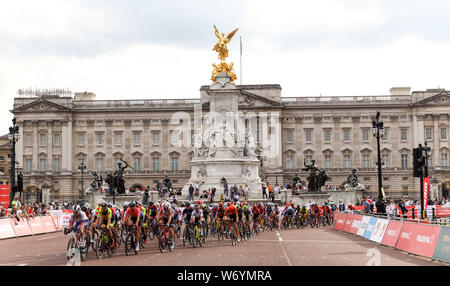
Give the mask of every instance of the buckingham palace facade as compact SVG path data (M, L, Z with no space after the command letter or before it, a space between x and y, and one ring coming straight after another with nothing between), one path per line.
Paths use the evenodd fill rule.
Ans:
M326 184L334 186L340 185L347 177L353 167L358 169L359 181L367 187L366 194L376 197L377 191L377 144L371 130L374 117L379 110L386 131L381 143L381 153L383 164L383 186L387 196L394 199L402 197L419 198L419 179L413 177L412 160L412 149L427 141L433 152L429 162L432 180L441 182L450 179L450 168L448 162L450 139L448 135L450 122L450 92L443 89L431 89L411 92L410 88L392 88L389 95L375 96L322 97L281 97L281 85L238 85L240 99L239 110L243 112L268 113L277 113L280 127L278 131L258 129L256 140L259 147L264 137L259 130L280 138L278 156L267 157L260 154L261 170L269 183L285 183L297 173L305 181L307 174L301 170L305 161L314 159L319 167L326 169L331 179ZM162 181L165 174L169 175L176 187L183 187L190 177L190 161L193 155L193 133L178 135L183 119L174 118L173 114L183 114L194 118L194 105L200 105L204 110L208 110L208 86L201 86L200 97L189 99L96 100L93 93L75 93L74 96L53 94L36 96L16 96L12 112L20 128L20 139L17 145L17 160L24 173L24 189L32 189L44 185L51 186L51 199L69 200L80 197L81 177L78 167L82 159L87 167L84 176L84 189L93 180L92 171L104 174L114 171L119 158L127 161L134 169L127 169L125 175L127 188L146 186L154 187L156 181ZM192 144L177 144L176 140L186 140Z

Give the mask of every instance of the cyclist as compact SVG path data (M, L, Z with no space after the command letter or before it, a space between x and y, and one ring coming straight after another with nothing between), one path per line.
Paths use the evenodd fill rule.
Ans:
M194 208L191 214L190 223L193 224L198 224L203 222L203 213L202 209L201 209L199 204L196 203L194 206Z
M236 207L230 202L227 203L228 206L225 212L225 216L226 216L228 221L234 225L234 231L237 239L239 237L239 233L237 224L238 222L238 212Z
M325 202L322 208L323 210L323 216L324 216L329 220L330 220L331 214L331 208L329 207L327 202Z
M82 234L83 238L85 236L86 230L89 226L89 220L85 212L82 211L79 205L76 205L69 221L68 229L65 229L64 232L66 234L70 232L72 230L76 230L74 231L80 230Z
M292 223L292 219L294 212L292 205L286 204L286 206L281 215L282 215L282 221L281 223L282 225L285 224L287 219L290 218Z
M220 202L217 210L215 220L216 218L219 224L219 231L222 231L223 229L222 223L221 223L225 215L226 208L224 207L224 203Z
M168 202L164 202L162 207L157 217L161 224L164 224L167 228L168 226L169 236L169 246L173 251L174 245L174 230L173 226L174 220L174 213L172 209L171 204Z
M242 208L243 212L243 218L245 219L245 223L247 224L249 232L250 233L249 236L251 239L252 228L251 223L252 213L249 207L246 203L244 203Z
M320 226L320 219L319 221L320 215L320 211L319 207L316 203L312 205L310 209L311 211L311 213L315 218L317 226Z
M206 236L208 236L209 232L209 228L208 228L210 221L210 214L211 212L209 207L205 204L203 204L202 207L202 209L204 220L206 224L206 229L205 227L206 232Z
M136 228L136 242L135 251L139 253L139 248L140 242L139 244L140 238L140 234L142 222L142 218L143 219L141 210L137 207L136 203L134 201L130 202L129 207L126 212L125 215L125 221L128 225L132 225L135 224Z
M253 221L256 227L259 223L260 225L260 218L261 212L259 207L257 206L259 205L253 205L252 209Z
M116 239L115 232L114 231L114 236L111 227L112 227L114 221L113 214L112 210L109 208L107 202L102 202L101 205L100 209L97 214L98 215L96 223L97 227L103 225L108 229L109 237Z

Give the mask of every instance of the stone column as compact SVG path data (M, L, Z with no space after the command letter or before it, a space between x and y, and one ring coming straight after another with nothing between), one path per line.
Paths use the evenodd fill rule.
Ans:
M25 140L23 130L24 126L24 122L22 121L17 122L17 124L19 127L19 135L20 135L19 139L16 143L16 159L18 162L20 167L22 167L24 171L25 170L25 166L23 164L24 143L24 141Z
M440 165L440 157L439 144L440 140L439 127L439 115L437 114L433 114L433 125L434 123L433 130L433 142L432 146L428 146L432 148L433 162L437 162L433 164L437 164Z
M33 130L33 144L32 163L33 161L32 171L36 171L39 170L38 153L39 140L38 137L38 126L39 124L37 120L33 120L32 122Z
M47 153L48 163L47 170L50 170L48 171L53 172L53 132L52 134L53 122L51 121L47 121L47 134L48 138L47 143Z

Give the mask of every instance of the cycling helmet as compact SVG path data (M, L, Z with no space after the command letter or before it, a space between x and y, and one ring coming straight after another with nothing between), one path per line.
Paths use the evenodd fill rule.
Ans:
M86 206L82 206L81 209L81 211L86 212L87 210Z
M135 202L133 201L131 201L129 205L130 208L132 208L136 206Z
M167 209L172 206L171 205L169 202L165 202L163 205L163 208Z
M244 205L243 208L243 210L248 210L248 206L246 205Z
M227 206L230 206L231 204L231 202L227 202Z
M108 204L105 202L104 201L101 205L102 208L104 208L108 207Z
M223 207L223 203L221 201L219 204L219 207Z
M185 205L185 207L190 207L191 206L190 202L186 202Z
M75 205L73 210L74 212L74 214L79 214L81 210L80 206L79 205Z
M84 205L86 208L90 208L90 204L86 202Z
M171 206L173 209L176 209L177 207L178 206L174 203L172 203Z
M200 205L199 204L195 204L194 208L197 209L201 208L200 207Z
M219 206L219 204L218 203L214 203L213 206L213 208L218 208Z
M124 209L125 208L129 206L129 202L124 202L123 205Z

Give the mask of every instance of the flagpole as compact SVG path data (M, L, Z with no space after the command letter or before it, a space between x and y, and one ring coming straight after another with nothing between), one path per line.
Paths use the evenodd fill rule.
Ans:
M240 35L240 85L242 85L242 38Z

